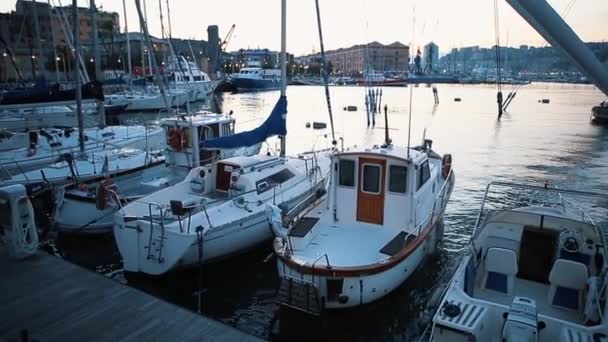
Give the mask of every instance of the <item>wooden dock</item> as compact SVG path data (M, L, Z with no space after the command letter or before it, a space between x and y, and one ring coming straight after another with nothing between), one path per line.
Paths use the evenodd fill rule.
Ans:
M27 330L30 339L41 341L184 341L258 341L259 339L236 329L167 302L56 257L40 252L34 257L20 261L9 260L0 248L0 325L0 341L12 341L19 340L23 330Z

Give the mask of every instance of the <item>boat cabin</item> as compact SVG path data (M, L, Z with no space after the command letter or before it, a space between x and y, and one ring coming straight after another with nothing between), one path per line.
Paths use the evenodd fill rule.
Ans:
M363 223L388 226L398 230L409 231L423 222L426 213L430 213L436 196L431 195L438 191L441 186L440 168L441 160L434 162L430 161L426 152L410 149L410 160L404 147L388 146L375 146L371 148L359 148L336 154L333 159L333 172L331 193L334 221L342 223Z
M160 122L165 134L167 147L166 160L167 166L182 168L186 172L190 169L197 166L206 164L213 161L219 157L220 152L200 148L200 142L207 140L227 136L234 134L234 128L235 120L227 115L208 112L201 112L196 115L165 119Z

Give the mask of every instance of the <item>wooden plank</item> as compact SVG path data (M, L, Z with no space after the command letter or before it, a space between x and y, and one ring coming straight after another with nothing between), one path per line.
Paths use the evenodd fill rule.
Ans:
M28 329L30 338L44 341L65 340L84 340L88 341L105 340L221 340L256 341L260 339L241 332L236 329L159 299L103 276L42 252L35 256L21 261L10 260L0 249L0 318L0 340L18 340L21 329Z

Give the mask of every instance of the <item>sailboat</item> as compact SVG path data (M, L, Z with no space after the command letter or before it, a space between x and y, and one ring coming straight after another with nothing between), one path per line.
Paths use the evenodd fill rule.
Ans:
M162 153L138 153L129 168L115 169L115 165L123 160L112 161L97 170L108 170L99 172L92 178L85 181L74 182L60 190L57 196L57 205L54 213L55 225L60 232L86 234L112 232L113 214L123 205L182 181L193 167L204 165L229 157L256 155L259 151L262 144L255 144L244 149L207 150L200 148L199 142L217 138L230 136L234 134L235 119L231 116L208 112L201 112L195 115L164 119L159 123L163 130L167 146ZM112 187L112 195L108 190ZM73 215L76 211L80 215Z
M115 214L114 236L123 261L124 271L159 275L178 268L187 267L220 259L248 250L272 238L271 222L278 216L287 219L298 214L306 205L324 196L331 150L305 153L292 157L285 157L287 99L285 95L286 82L285 4L283 0L281 61L282 79L281 96L266 121L256 129L231 136L208 141L203 144L207 148L237 148L263 142L268 137L278 134L281 140L281 156L234 157L192 169L184 181L126 205Z

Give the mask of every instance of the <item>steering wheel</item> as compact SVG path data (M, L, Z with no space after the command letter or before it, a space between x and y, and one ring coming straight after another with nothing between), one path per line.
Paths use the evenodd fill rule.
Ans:
M572 253L578 253L583 245L583 237L581 233L577 231L573 230L564 230L560 235L560 247L567 252Z

